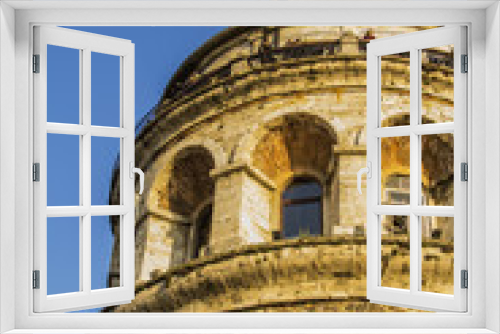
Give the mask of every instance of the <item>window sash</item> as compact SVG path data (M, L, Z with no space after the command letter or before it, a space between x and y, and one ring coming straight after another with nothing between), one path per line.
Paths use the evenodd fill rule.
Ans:
M40 289L33 289L34 299L34 312L61 312L120 304L127 302L134 298L134 231L135 217L133 180L129 177L129 162L134 162L134 80L134 45L129 41L66 29L40 26L34 29L34 54L40 54L40 71L34 75L34 161L40 163L40 181L34 184L34 259L33 270L40 270ZM68 124L47 122L47 45L53 45L80 50L80 124ZM79 217L80 271L80 292L47 295L47 217ZM47 133L77 135L80 139L80 206L47 206ZM121 256L120 275L120 287L91 290L91 217L99 215L120 215L120 252ZM91 125L91 51L120 56L120 107L121 127L115 128ZM91 205L91 139L94 136L120 138L120 184L122 188L120 205Z
M373 162L372 178L367 181L367 296L371 302L389 305L423 309L427 310L466 311L467 303L467 290L460 287L460 270L467 269L466 252L467 183L460 180L460 162L467 162L466 121L466 106L467 102L466 75L460 72L461 53L466 55L465 28L456 26L435 29L376 40L369 43L367 58L368 63L367 76L367 161ZM454 123L420 124L421 72L420 50L449 44L454 44ZM421 234L419 222L422 216L454 217L454 296L420 291L421 277ZM419 204L421 180L421 134L454 133L454 207L423 206ZM381 56L401 53L410 51L410 126L381 127L380 115L381 71ZM381 215L407 215L410 220L410 290L405 290L380 286L381 277ZM381 154L380 139L386 137L410 136L410 205L381 205Z

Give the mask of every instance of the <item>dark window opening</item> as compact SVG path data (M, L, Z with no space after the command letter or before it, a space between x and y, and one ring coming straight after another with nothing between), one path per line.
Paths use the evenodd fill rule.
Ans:
M203 209L198 218L196 224L196 237L195 242L194 257L196 258L209 255L210 252L209 247L210 235L211 231L212 211L212 205L209 205Z
M322 190L321 186L316 180L309 178L296 178L282 194L282 226L281 237L287 239L295 238L299 237L316 236L322 235Z

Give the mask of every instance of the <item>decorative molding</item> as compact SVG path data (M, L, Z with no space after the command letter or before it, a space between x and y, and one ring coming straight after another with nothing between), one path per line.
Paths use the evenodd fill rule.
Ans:
M164 219L171 223L179 223L187 225L191 225L192 223L190 219L186 217L173 212L172 211L159 208L149 208L145 216L150 216L148 215L154 216L158 218Z
M237 163L228 165L222 168L214 169L210 172L210 176L215 179L235 172L244 171L258 181L263 185L271 190L277 189L277 185L269 178L266 175L256 168L247 163Z
M355 146L349 145L335 145L334 148L334 154L343 155L366 155L366 146L364 145Z

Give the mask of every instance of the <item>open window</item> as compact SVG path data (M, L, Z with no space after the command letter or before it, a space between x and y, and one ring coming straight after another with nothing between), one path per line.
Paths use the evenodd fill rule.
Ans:
M367 58L367 159L368 163L367 200L367 297L373 303L429 310L465 312L467 292L463 280L467 274L466 247L467 174L466 109L466 28L455 26L434 29L371 41L368 45ZM432 255L426 251L436 240L445 245L449 266L440 269L441 278L452 282L453 290L443 291L429 288L428 281L436 279L437 269L431 267ZM436 108L423 102L423 97L434 89L445 91L448 107ZM403 277L392 277L384 260L386 252L397 253L399 263L403 267ZM391 92L398 87L405 87L410 92L408 96L397 96ZM444 86L437 86L430 80L433 76L443 78ZM438 65L449 61L446 73ZM433 123L428 121L429 114L440 121ZM422 76L423 71L431 75Z
M134 217L135 213L134 172L143 173L134 167L134 45L130 41L60 28L48 27L35 27L33 64L34 80L34 170L34 254L34 312L61 312L126 303L134 298ZM92 239L99 236L92 231L112 220L114 229L119 229L120 241L120 264L112 288L95 283L91 271L91 263L98 260L94 255ZM119 176L120 192L119 198L111 205L107 198L92 189L104 175L102 162L109 158L109 152L117 152L118 160L109 163ZM57 267L61 274L71 272L69 284L61 284L55 291L49 291L47 282L57 274L47 272ZM92 103L91 94L102 94L104 89L112 101L103 106ZM109 70L115 72L111 79L102 75ZM54 113L55 106L65 109L63 113Z

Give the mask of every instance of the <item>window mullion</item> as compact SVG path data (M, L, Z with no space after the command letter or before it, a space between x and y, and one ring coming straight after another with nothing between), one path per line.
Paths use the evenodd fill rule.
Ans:
M375 129L372 130L373 135L379 138L388 137L397 137L408 136L412 130L413 129L409 126L398 126L394 127L379 127Z
M454 133L454 123L452 122L448 122L446 123L439 123L425 124L421 124L417 125L412 128L412 132L419 135L423 135L442 134Z
M420 174L419 143L420 137L412 131L418 124L420 101L420 89L419 50L413 48L410 52L410 126L412 129L410 136L410 206L412 207L419 204ZM410 289L412 294L419 290L420 255L419 234L419 218L414 212L410 212Z
M84 292L90 292L91 288L91 215L88 213L81 218L80 249L80 269L81 267L80 275ZM91 127L91 53L90 49L84 49L82 53L82 87L81 91L82 111L82 125L86 127ZM91 204L91 136L89 131L82 136L81 158L80 162L82 173L81 175L82 203L84 207L90 208Z
M84 280L83 276L84 268L84 258L83 247L84 237L83 239L84 232L83 228L84 224L84 217L80 215L79 220L79 291L84 291ZM84 60L83 50L79 50L79 122L78 127L83 127L83 88ZM79 205L82 206L84 205L83 201L84 197L83 182L83 176L84 171L82 167L83 155L83 136L79 135L79 180ZM47 124L49 130L52 124Z
M374 214L380 215L410 215L411 211L411 207L408 205L375 205L372 210Z

